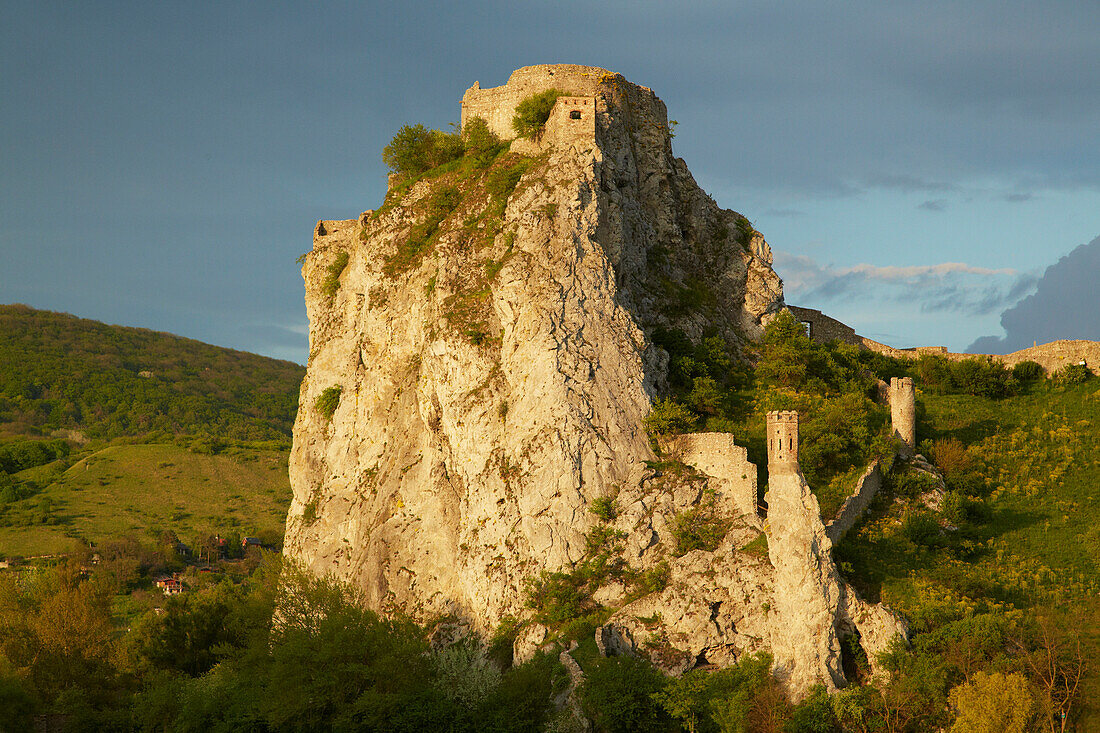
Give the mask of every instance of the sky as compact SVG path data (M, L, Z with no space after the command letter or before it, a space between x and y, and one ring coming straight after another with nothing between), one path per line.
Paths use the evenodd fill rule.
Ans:
M308 330L297 256L309 249L316 220L350 218L381 203L386 187L381 149L403 123L443 128L458 118L461 93L476 80L484 87L504 84L512 69L541 62L603 66L655 91L677 122L674 150L718 204L746 215L769 241L791 304L822 309L865 335L895 346L940 345L1004 350L1063 337L1100 338L1100 303L1095 288L1100 240L1100 2L1031 1L661 2L652 1L403 3L69 2L0 0L0 299L119 324L165 330L212 343L305 362Z

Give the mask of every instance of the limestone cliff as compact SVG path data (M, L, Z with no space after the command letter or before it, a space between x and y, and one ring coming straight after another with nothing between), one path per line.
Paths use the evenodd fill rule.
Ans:
M320 222L303 268L310 328L310 356L301 394L290 465L294 497L287 521L286 553L318 573L331 573L364 589L369 603L380 610L399 608L419 618L455 617L476 631L491 631L506 615L524 618L526 585L542 571L560 571L603 551L617 567L595 598L618 611L613 625L671 670L703 662L727 663L746 651L771 649L776 631L768 613L776 572L764 553L751 551L763 525L754 513L755 469L742 456L695 460L700 472L659 468L642 423L666 378L667 355L650 338L657 327L677 327L693 339L715 332L734 348L760 335L764 321L782 306L782 292L767 243L738 213L721 209L696 184L683 161L672 155L665 106L650 90L592 66L537 66L518 70L503 88L468 90L463 100L463 122L480 115L502 136L520 99L551 87L564 91L538 140L521 140L484 170L461 165L434 173L410 186L393 185L382 207L355 220ZM673 522L703 512L730 527L716 547L685 550L674 539ZM516 649L539 643L539 631L529 627ZM599 517L590 510L598 500L616 509Z

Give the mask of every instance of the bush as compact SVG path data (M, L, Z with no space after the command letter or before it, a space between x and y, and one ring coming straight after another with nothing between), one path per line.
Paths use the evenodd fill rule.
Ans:
M654 697L665 685L665 677L645 661L632 657L619 656L597 659L586 671L585 678L579 690L580 702L586 714L595 722L597 730L609 733L643 731L664 731L670 728L671 721Z
M539 577L528 581L527 590L527 607L536 610L535 619L541 623L553 627L566 623L596 610L596 605L587 591L584 580L576 574L543 571Z
M534 139L540 135L558 97L566 94L562 91L557 89L552 89L527 97L518 104L512 122L513 129L519 136Z
M658 400L654 405L649 415L645 418L644 423L647 430L652 436L675 434L689 432L694 428L696 419L694 414L686 407L671 399Z
M593 501L589 507L588 511L597 516L602 522L609 522L613 521L616 515L616 510L614 498L609 497L599 497Z
M1053 378L1056 383L1060 385L1072 385L1084 383L1093 375L1086 365L1082 364L1072 364L1065 366L1056 372Z
M957 438L937 439L930 450L931 457L944 475L947 480L964 474L970 471L973 466L973 461L966 446Z
M715 551L729 529L729 521L718 513L716 493L708 488L699 504L675 516L670 525L670 531L675 542L674 554L678 557L697 549Z
M324 390L315 402L315 409L328 420L330 420L338 406L342 395L342 386L338 385L334 385Z
M340 276L346 267L349 261L349 254L345 251L341 251L337 255L332 263L327 266L325 279L322 284L322 292L327 298L332 299L340 287Z
M489 128L485 120L480 117L474 117L468 121L462 130L462 140L465 154L471 158L476 166L483 168L489 165L495 158L502 148L501 141Z
M386 258L382 270L388 276L393 277L418 263L422 254L431 246L442 223L462 202L462 194L457 188L445 186L432 192L426 199L426 219L413 227L406 241L400 245L395 253Z
M1012 375L1019 383L1027 383L1042 380L1045 376L1045 371L1041 365L1034 361L1026 360L1014 365L1012 369Z

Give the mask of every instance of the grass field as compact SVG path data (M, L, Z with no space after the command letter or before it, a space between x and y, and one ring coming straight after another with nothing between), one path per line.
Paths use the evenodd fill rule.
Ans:
M65 552L78 538L94 542L130 534L144 536L170 528L186 543L212 533L281 536L291 494L287 472L287 455L285 451L234 449L220 455L197 454L176 445L142 444L110 446L82 457L61 473L52 465L30 469L17 477L51 481L44 490L15 508L15 514L33 512L47 498L50 504L50 523L21 526L0 526L0 553L11 557Z
M925 411L918 427L922 441L957 438L966 444L976 472L985 479L981 492L988 519L971 527L965 539L947 539L943 544L914 543L900 530L904 506L883 495L865 520L837 546L836 553L846 573L866 595L883 600L906 615L917 632L979 612L1034 613L1053 611L1076 616L1090 659L1100 659L1100 430L1100 380L1070 387L1043 385L1028 393L1000 400L960 395L920 395ZM1083 730L1100 729L1100 665L1094 665L1085 699L1089 702Z

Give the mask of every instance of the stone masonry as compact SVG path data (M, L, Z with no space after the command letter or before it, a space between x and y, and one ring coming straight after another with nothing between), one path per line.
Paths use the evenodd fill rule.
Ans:
M483 89L477 81L463 94L461 112L461 123L463 127L472 117L482 117L488 125L490 130L503 140L512 140L517 136L512 127L512 120L519 103L528 96L551 89L558 89L570 96L559 99L559 104L569 112L578 111L584 114L584 104L575 104L578 99L587 100L587 105L593 105L600 83L612 75L607 70L597 67L574 65L536 65L521 68L513 72L505 85ZM588 114L587 119L592 120L594 115Z
M689 433L675 436L667 440L664 450L667 454L716 480L716 488L720 496L731 505L733 512L747 518L752 526L759 525L757 489L757 467L747 459L747 448L736 445L733 434L724 433Z
M801 472L798 460L798 413L791 411L767 413L769 488L766 499L768 506L768 553L775 572L770 622L775 675L795 697L804 696L814 685L823 684L830 692L845 685L837 627L842 598L842 584L831 556L832 544L821 521L818 503Z
M893 435L902 441L901 455L906 458L911 457L915 454L917 439L916 435L915 390L912 378L908 377L894 377L890 379L889 397Z

